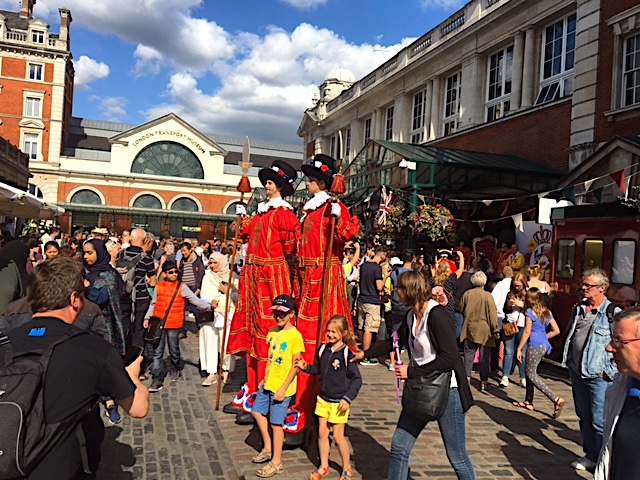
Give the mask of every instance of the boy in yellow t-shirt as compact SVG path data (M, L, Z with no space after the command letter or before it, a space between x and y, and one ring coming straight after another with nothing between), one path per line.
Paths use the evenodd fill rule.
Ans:
M283 424L293 396L297 389L297 376L298 370L293 364L302 358L301 354L305 350L302 336L291 322L295 315L295 302L289 295L280 295L273 302L271 309L277 326L269 330L266 341L269 345L269 353L264 381L260 384L251 412L255 419L262 436L264 446L261 452L251 460L255 463L270 462L256 472L257 477L267 478L284 471L281 460L284 438ZM273 432L273 442L269 430L269 423Z

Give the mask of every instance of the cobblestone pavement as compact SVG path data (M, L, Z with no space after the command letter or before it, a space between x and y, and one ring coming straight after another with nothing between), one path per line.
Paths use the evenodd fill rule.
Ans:
M183 357L187 362L182 378L177 382L166 382L162 391L151 395L150 413L145 420L132 420L124 414L121 425L108 425L98 479L220 479L231 480L255 478L256 467L250 459L261 447L260 435L253 425L236 425L235 416L222 413L222 406L233 398L244 379L244 361L239 361L231 381L223 390L219 411L215 411L216 387L202 388L197 365L198 346L196 336L191 334L181 344ZM575 472L569 464L582 455L577 418L574 413L570 387L561 370L547 367L542 377L552 389L568 401L559 420L551 419L553 404L536 390L536 412L530 412L511 406L511 400L524 400L524 389L512 384L506 389L497 388L497 379L490 380L494 387L484 394L473 389L476 405L467 413L467 446L479 479L508 478L534 480L563 480L591 478L591 474ZM362 366L363 388L353 405L346 433L351 446L354 479L381 480L386 476L391 439L399 413L392 373L380 366ZM411 474L414 479L428 478L455 479L435 423L421 434L411 455ZM287 449L282 456L286 472L277 476L278 480L305 479L318 463L317 448L314 442L308 449ZM329 480L339 479L340 465L337 448L332 445Z

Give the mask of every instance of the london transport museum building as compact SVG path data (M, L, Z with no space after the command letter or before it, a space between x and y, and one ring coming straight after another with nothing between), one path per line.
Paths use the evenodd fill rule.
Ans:
M344 160L348 203L361 204L384 185L415 202L445 201L471 238L488 232L498 237L505 217L512 229L517 216L536 208L539 195L569 198L580 204L611 202L638 185L638 161L640 154L640 5L634 0L471 0L461 9L359 80L345 66L329 73L311 107L304 112L298 131L303 146L252 141L251 185L258 188L257 169L280 157L297 166L319 152ZM72 117L73 70L69 40L71 12L60 8L60 33L51 33L47 24L33 17L34 0L22 0L21 12L0 11L0 135L29 155L30 187L67 210L57 221L69 232L75 225L108 227L118 231L142 224L155 233L181 236L186 227L209 239L233 219L243 139L202 134L173 114L136 126Z

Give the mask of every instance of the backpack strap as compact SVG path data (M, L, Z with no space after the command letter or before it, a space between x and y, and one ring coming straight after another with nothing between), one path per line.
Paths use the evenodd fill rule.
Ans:
M160 324L159 323L159 328L160 330L164 329L164 326L168 318L168 316L174 303L177 296L178 292L181 288L182 284L181 282L176 282L177 284L170 302L166 310L163 318Z
M346 345L345 344L343 348L344 360L344 364L347 369L348 367L348 349ZM327 344L323 343L319 349L318 352L318 358L321 358Z
M615 313L616 305L610 302L606 309L606 314L609 324L612 324L614 319Z

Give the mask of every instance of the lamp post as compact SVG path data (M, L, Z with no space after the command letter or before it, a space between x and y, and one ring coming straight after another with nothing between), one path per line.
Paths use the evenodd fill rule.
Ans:
M417 163L413 161L403 159L399 162L398 167L403 170L407 170L407 185L409 185L411 189L411 193L409 205L409 212L413 214L416 210L417 198ZM415 239L413 235L409 235L408 248L415 249Z

